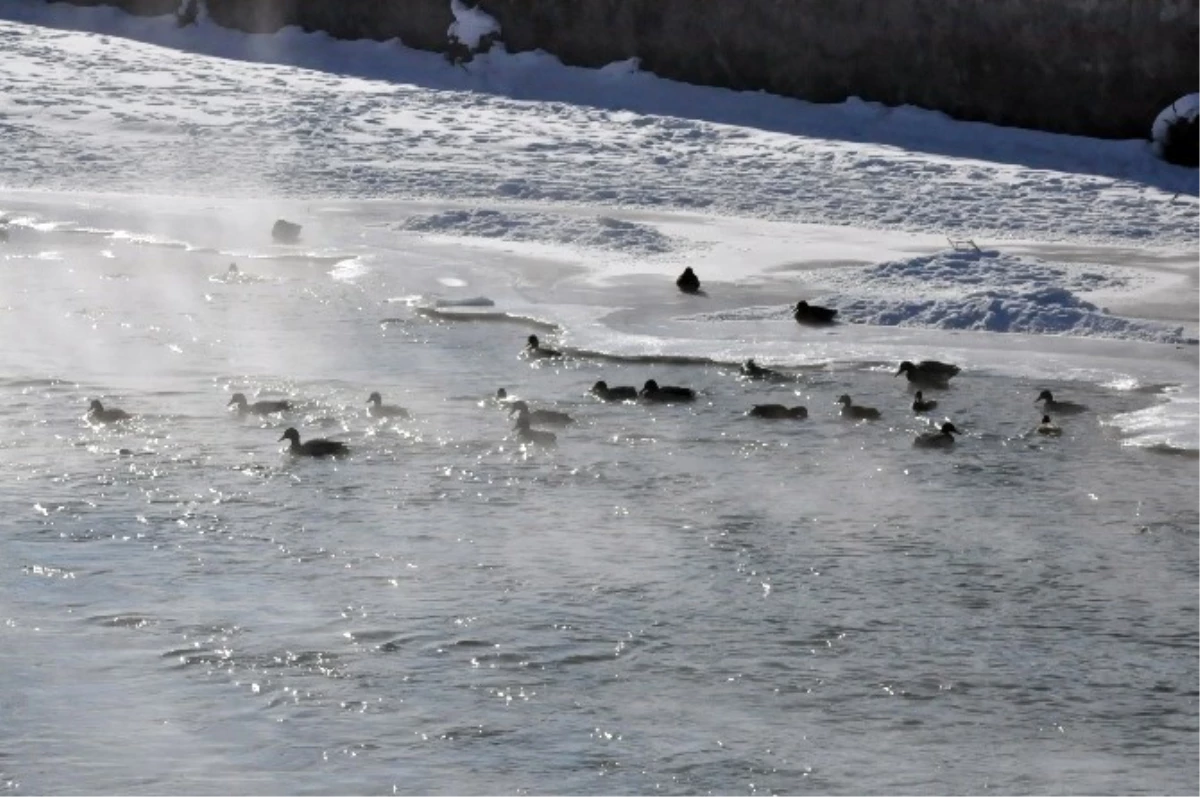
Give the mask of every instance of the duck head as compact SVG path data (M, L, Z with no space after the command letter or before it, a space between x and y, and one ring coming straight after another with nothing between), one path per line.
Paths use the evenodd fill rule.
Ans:
M295 428L289 427L279 439L281 441L286 440L290 440L293 445L299 445L299 433Z
M530 417L527 409L521 408L518 412L514 428L523 431L530 431Z
M1042 424L1050 424L1052 423L1051 419L1049 415L1043 415L1041 421Z
M906 372L911 372L915 370L915 365L910 361L902 361L899 366L898 370L895 375L896 376Z
M535 349L539 347L539 341L536 335L530 334L527 339L527 347L530 348Z
M646 381L643 387L643 392L655 392L659 390L659 385L655 380L651 379Z
M236 405L242 407L247 404L247 400L243 393L234 393L227 405L228 406Z
M844 406L849 406L853 403L851 398L848 394L844 394L836 401Z
M104 410L102 403L98 400L91 400L89 407L89 411L96 412L103 412Z
M382 402L381 394L377 391L371 393L368 398L367 403L372 404L379 406Z
M797 311L801 311L808 308L808 304L806 300L800 300L796 306Z
M961 435L961 432L950 421L942 424L940 429L943 434L948 435L958 434Z
M1042 390L1039 395L1037 399L1035 399L1035 404L1039 401L1053 402L1054 400L1051 391L1047 390Z
M497 400L503 400L508 398L507 390L502 387L497 389L495 396Z
M607 383L603 380L599 380L591 387L591 392L597 394L603 394L608 392L608 388Z
M917 402L921 402L923 399L923 394L921 390L916 391L914 398Z

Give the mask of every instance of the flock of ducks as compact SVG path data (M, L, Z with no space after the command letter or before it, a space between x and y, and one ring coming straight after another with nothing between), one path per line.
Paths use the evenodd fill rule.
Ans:
M546 446L556 444L555 433L534 426L567 427L575 422L567 412L530 408L525 401L511 399L504 388L498 388L495 399L508 405L509 417L514 419L514 436L523 442ZM696 401L696 392L691 388L659 384L651 378L640 389L629 385L610 386L604 380L596 381L589 391L593 396L605 402L641 401L651 403L683 403ZM950 380L960 372L959 366L934 360L906 361L900 363L895 376L904 375L912 385L928 388L947 388ZM288 452L293 455L318 458L344 456L350 451L343 442L317 438L302 442L298 430L289 426L280 439L289 441ZM1050 414L1075 414L1088 410L1084 405L1056 400L1050 390L1042 390L1035 402L1042 402L1043 417L1035 432L1048 436L1060 436L1063 430L1052 422ZM262 400L251 403L242 392L233 394L228 403L240 415L272 415L290 411L293 405L287 400ZM917 447L950 448L961 431L947 420L934 430L919 434L912 443ZM778 404L755 404L746 415L766 419L806 419L808 415L807 407ZM809 304L802 299L796 306L793 317L801 324L818 325L834 323L838 310ZM838 397L841 418L856 421L875 421L883 416L878 408L855 404L849 394ZM411 414L402 407L384 404L380 392L371 392L367 400L367 416L379 419L407 419ZM129 420L132 416L120 408L105 408L99 400L92 400L86 417L89 422L107 424ZM760 365L750 358L739 369L743 378L762 381L791 381L792 377ZM564 357L563 352L543 345L536 335L530 334L522 354L529 359L551 359ZM675 282L680 290L690 294L702 294L699 279L689 266ZM924 397L923 390L918 389L911 404L912 412L922 414L934 410L939 402ZM229 273L237 274L237 264L230 264Z
M523 400L511 398L503 387L494 394L496 401L507 405L509 417L514 419L513 435L522 442L543 446L556 445L556 434L534 426L564 428L576 422L567 412L547 409L533 409ZM659 384L651 378L639 389L631 385L611 386L602 380L595 382L589 392L604 402L637 401L666 404L695 402L697 392L687 387ZM960 372L959 366L932 360L901 362L894 376L904 375L911 384L924 387L947 388L950 379ZM280 439L289 441L288 454L317 458L346 456L350 450L344 442L318 438L302 442L297 428L288 427ZM1073 402L1056 400L1050 390L1042 390L1034 403L1042 403L1043 417L1035 431L1042 436L1059 436L1063 431L1052 421L1049 413L1074 414L1085 412L1088 407ZM240 415L268 416L290 411L294 407L289 400L262 400L251 403L241 392L233 394L226 406ZM800 420L809 417L807 407L778 404L755 404L746 414L751 417L776 420ZM926 448L951 448L961 431L948 420L936 429L919 434L913 441L914 446ZM880 409L855 403L849 394L838 397L841 417L853 421L875 421L883 417ZM368 417L380 419L407 419L411 415L405 408L383 403L380 392L371 392L366 403ZM86 418L90 423L107 424L129 420L133 416L120 408L105 408L100 400L91 400ZM761 381L791 381L793 377L760 365L750 358L740 368L741 377ZM563 352L544 347L535 335L529 335L523 355L528 358L559 358ZM911 404L913 413L924 414L936 408L939 402L924 397L923 390L918 389Z

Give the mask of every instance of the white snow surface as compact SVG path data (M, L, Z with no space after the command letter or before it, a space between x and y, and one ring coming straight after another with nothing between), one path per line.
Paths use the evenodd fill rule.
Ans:
M112 9L9 0L0 7L0 219L16 200L62 194L60 217L7 213L9 229L80 228L155 245L216 248L240 257L253 249L204 240L205 230L138 229L71 208L76 193L106 194L130 216L176 204L183 209L219 196L249 228L284 208L310 234L334 234L333 217L359 222L366 214L336 203L387 201L391 218L305 255L330 259L331 277L354 282L376 267L380 253L361 253L362 239L411 256L451 256L486 265L537 261L567 267L595 291L675 274L690 264L713 294L757 291L742 304L680 311L674 337L615 334L598 320L619 308L546 299L534 305L512 296L482 295L468 279L446 275L450 295L432 299L446 307L478 305L556 325L571 345L627 354L754 356L778 363L796 357L794 340L770 338L763 323L784 320L797 297L835 304L849 323L836 341L814 340L802 358L834 360L952 356L975 367L1139 385L1170 382L1160 412L1110 420L1136 439L1197 449L1195 355L1183 370L1175 347L1195 342L1197 172L1161 162L1145 141L1104 141L953 121L938 113L851 100L834 106L674 83L640 71L635 59L592 70L565 67L546 53L509 54L501 46L461 68L394 42L343 42L293 29L262 37L224 30L206 20L181 30L171 18L134 18ZM455 0L453 32L464 40L490 31L489 23ZM1168 302L1175 314L1125 317L1105 306L1156 307ZM947 250L947 236L978 240L983 252Z
M501 30L500 26L496 20L481 9L467 6L460 0L451 0L451 9L455 19L448 29L448 36L452 37L473 49L478 47L482 38L490 34L499 34Z

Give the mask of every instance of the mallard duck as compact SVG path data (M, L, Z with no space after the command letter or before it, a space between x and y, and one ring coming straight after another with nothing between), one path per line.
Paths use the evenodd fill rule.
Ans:
M1047 413L1052 412L1058 414L1075 414L1087 411L1086 406L1068 401L1059 401L1055 400L1050 390L1042 390L1035 402L1044 401L1043 410Z
M530 413L526 410L519 410L514 427L514 433L521 442L531 443L542 446L556 446L556 435L548 431L532 429L530 425Z
M95 423L112 423L130 419L132 416L123 410L118 408L114 408L106 409L99 400L91 400L87 416L88 420Z
M851 397L848 395L843 395L839 397L838 401L842 406L840 413L842 417L854 420L875 420L881 417L879 410L875 408L853 404Z
M682 274L676 279L676 284L680 291L690 294L694 294L700 292L700 281L691 267L686 267Z
M368 408L368 416L375 418L402 418L406 419L410 417L409 413L405 408L394 405L386 405L382 403L381 393L377 392L372 392L367 400Z
M600 380L593 385L590 391L592 394L604 401L621 401L638 399L638 391L636 387L632 386L617 386L609 387L605 381Z
M759 366L753 359L749 359L740 367L740 372L743 377L750 379L768 381L780 381L785 378L783 374L770 368Z
M695 391L689 388L674 386L659 386L655 380L651 379L645 383L639 395L642 400L665 403L676 402L689 402L695 400Z
M290 402L286 400L266 400L249 404L244 394L239 392L234 394L226 406L236 406L236 411L240 414L248 414L265 415L283 412L291 409Z
M808 304L807 301L802 300L797 303L793 316L798 323L812 325L825 325L834 323L838 311L835 309Z
M524 351L527 356L541 358L554 358L562 356L559 351L541 346L537 336L532 334L528 336L527 345Z
M937 448L953 447L955 441L953 435L962 433L950 422L944 422L938 430L921 433L913 440L913 445L918 447Z
M930 360L924 360L917 363L906 361L901 362L895 375L906 374L907 378L910 383L932 386L945 386L949 380L960 372L960 368L956 365Z
M927 412L935 409L938 405L937 400L924 400L922 392L919 390L915 392L914 400L911 405L914 412L919 413Z
M529 422L540 425L565 426L572 424L576 421L567 413L553 410L539 409L531 411L526 402L522 400L518 400L511 403L508 413L524 413L528 415Z
M808 417L807 409L803 406L788 407L781 404L757 404L747 413L749 416L770 419L804 419Z
M1060 436L1062 433L1062 429L1052 422L1049 415L1043 415L1040 424L1036 429L1036 433L1047 436Z
M319 458L328 456L339 457L349 453L348 447L343 443L325 439L313 439L301 444L298 431L294 428L288 428L279 440L290 440L290 445L288 451L291 455Z

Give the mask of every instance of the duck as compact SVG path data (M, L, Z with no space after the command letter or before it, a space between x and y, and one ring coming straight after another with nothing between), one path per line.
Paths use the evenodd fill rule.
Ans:
M1042 390L1035 402L1044 401L1043 410L1047 413L1053 412L1059 414L1075 414L1087 411L1087 407L1083 405L1068 401L1059 401L1055 400L1050 390Z
M690 294L695 294L700 292L700 281L691 267L686 267L680 276L676 279L676 284L680 291Z
M1049 415L1043 415L1040 423L1036 430L1037 433L1045 436L1060 436L1062 433L1062 429L1052 422Z
M542 446L555 446L557 438L554 433L548 431L532 429L530 425L530 414L526 409L518 412L514 428L515 435L521 442L530 443Z
M86 418L90 421L98 423L112 423L130 419L132 416L124 410L117 408L106 409L99 400L91 400Z
M375 418L401 418L406 419L410 417L409 413L405 408L394 405L386 405L382 403L381 393L377 392L372 392L369 396L367 401L368 407L368 416Z
M525 350L526 355L533 357L546 358L551 358L562 357L561 352L553 349L547 348L541 346L537 336L532 334L528 336L527 343Z
M939 403L935 400L927 400L923 399L922 391L918 390L915 394L912 404L912 410L917 413L921 413L930 411L936 408Z
M632 386L614 386L610 388L605 381L600 380L593 385L590 391L592 394L605 401L617 401L634 400L638 398L638 391L636 387Z
M313 439L301 444L298 431L290 426L279 440L290 440L288 452L293 455L320 458L328 456L339 457L349 453L349 449L344 443L325 439Z
M934 448L945 448L952 447L955 442L953 435L962 433L950 422L944 422L938 430L921 433L913 440L913 445L917 447Z
M518 400L511 403L509 411L510 415L514 413L522 413L528 415L529 422L541 425L564 426L572 424L576 421L568 413L552 410L541 409L531 410L525 401Z
M236 277L240 275L239 269L236 263L230 263L230 264L227 270L227 276L232 277Z
M505 402L509 401L509 396L506 389L503 386L497 389L494 397L496 401L501 402Z
M771 419L804 419L808 417L808 412L805 406L788 407L781 404L759 404L752 407L747 414L752 417Z
M695 391L689 388L674 386L659 386L655 380L651 379L646 381L639 395L642 400L665 403L676 402L689 402L695 400Z
M809 305L804 299L797 303L793 316L798 323L812 325L825 325L834 323L838 310L816 305Z
M840 413L842 417L855 420L878 420L881 416L880 411L876 408L858 405L853 404L851 397L845 394L839 397L838 402L843 405Z
M768 381L773 380L777 381L785 378L783 374L770 368L760 366L752 359L747 359L740 369L741 376L749 379L764 380Z
M236 406L236 411L240 414L247 414L266 415L283 412L292 408L288 400L265 400L249 404L244 394L239 392L232 396L226 407Z
M895 375L906 374L907 380L911 383L939 387L944 387L951 378L959 373L961 369L955 365L932 360L925 360L915 363L908 361L902 361Z

